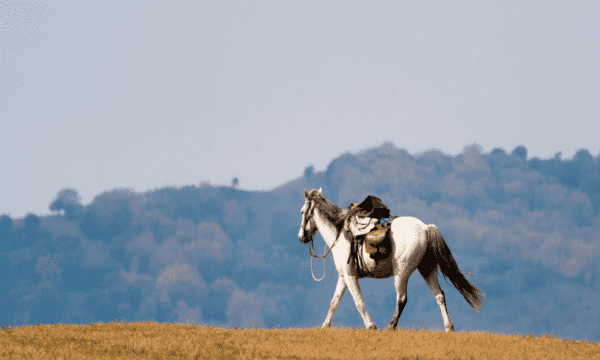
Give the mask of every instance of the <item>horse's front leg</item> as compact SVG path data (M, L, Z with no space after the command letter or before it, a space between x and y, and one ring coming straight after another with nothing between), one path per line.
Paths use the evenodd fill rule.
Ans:
M367 312L365 306L361 291L357 277L348 274L344 274L345 282L348 288L354 299L354 301L358 311L362 317L366 329L377 329L371 318Z
M343 296L347 288L347 286L343 278L343 276L339 275L338 280L333 298L330 304L330 307L326 318L321 328L329 328L332 320L333 315L337 308L341 299Z

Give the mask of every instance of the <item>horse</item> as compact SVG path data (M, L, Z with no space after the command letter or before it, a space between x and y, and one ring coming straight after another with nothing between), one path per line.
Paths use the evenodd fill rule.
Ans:
M333 260L339 276L334 295L331 301L328 313L321 328L329 328L334 313L345 291L349 289L358 311L362 318L366 329L377 329L366 310L358 280L363 277L383 279L395 276L394 284L396 291L396 309L386 330L395 330L403 310L407 302L407 285L410 277L417 268L436 299L441 311L446 332L451 332L455 330L446 309L445 295L438 282L438 267L445 278L449 278L451 282L469 304L478 312L485 294L466 279L460 270L443 237L435 225L431 224L427 225L417 218L411 217L398 217L393 220L390 228L391 250L389 257L376 261L370 258L363 244L357 256L363 257L361 271L356 275L351 275L350 266L348 260L351 253L351 245L350 240L342 229L347 211L341 209L322 196L322 189L308 191L304 190L305 203L301 210L302 220L298 236L303 244L311 243L316 232L320 232L329 250L321 258L332 252ZM313 257L312 249L308 249Z

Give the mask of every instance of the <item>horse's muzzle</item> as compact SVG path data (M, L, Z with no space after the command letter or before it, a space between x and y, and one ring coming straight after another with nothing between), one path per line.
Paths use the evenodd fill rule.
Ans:
M312 240L312 236L309 236L305 233L307 232L300 231L298 236L300 241L304 244L306 244L308 243Z

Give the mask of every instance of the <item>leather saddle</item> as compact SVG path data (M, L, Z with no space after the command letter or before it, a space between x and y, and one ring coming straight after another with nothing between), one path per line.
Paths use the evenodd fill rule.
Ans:
M347 211L343 229L347 237L351 242L351 252L348 262L351 266L351 274L354 275L362 274L362 258L359 256L362 245L365 244L365 249L371 258L377 262L386 258L390 255L391 249L391 245L389 229L393 220L397 216L389 217L389 210L382 202L379 198L369 195L361 204L351 204L348 211Z

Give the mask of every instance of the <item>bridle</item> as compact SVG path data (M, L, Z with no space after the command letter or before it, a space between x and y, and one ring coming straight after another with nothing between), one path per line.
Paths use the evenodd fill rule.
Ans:
M314 245L313 238L315 231L310 238L309 253L311 256L311 274L314 280L321 281L325 278L326 274L326 258L338 241L341 229L340 231L339 229L336 238L331 248L327 250L328 246L325 242L325 252L322 256L314 254ZM320 258L324 258L324 274L322 278L318 279L315 277L313 267L313 257ZM313 228L317 228L315 222L313 218L315 205L314 200L310 200L310 205L307 210L306 215L303 214L305 222L309 217L308 224ZM303 230L306 234L305 224L303 224Z

